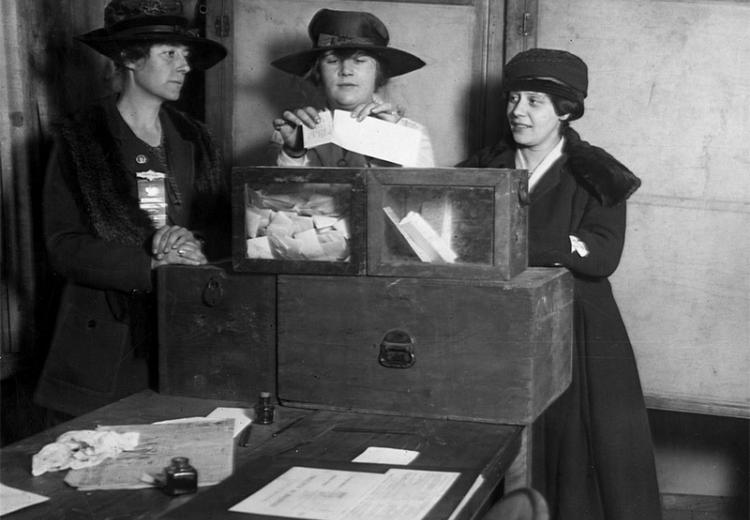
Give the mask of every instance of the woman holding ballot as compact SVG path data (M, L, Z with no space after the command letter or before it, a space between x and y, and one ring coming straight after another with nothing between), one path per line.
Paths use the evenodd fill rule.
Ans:
M322 90L327 106L321 110L311 106L285 110L282 115L274 120L274 141L281 145L276 161L279 166L402 166L431 167L435 165L432 146L424 126L404 117L401 110L381 98L376 92L387 83L388 79L421 68L425 62L412 54L388 46L389 35L384 23L371 13L322 9L313 16L308 29L313 45L312 49L275 60L272 65L284 71L307 79ZM401 146L388 148L388 142L380 143L386 150L382 154L376 144L366 142L369 131L382 134L383 121L395 125L391 132L399 132L398 139ZM344 140L360 151L344 148L329 138L334 128L340 129ZM352 124L365 125L354 128ZM412 146L402 145L411 142Z

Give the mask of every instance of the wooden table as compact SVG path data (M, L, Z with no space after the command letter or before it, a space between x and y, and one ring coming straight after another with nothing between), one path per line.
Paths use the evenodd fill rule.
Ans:
M277 407L275 423L266 426L253 424L248 447L235 447L235 467L233 475L218 485L201 488L198 494L172 498L155 489L92 491L77 491L63 482L64 471L33 477L30 472L32 455L63 432L79 429L92 429L101 424L142 424L174 418L206 415L218 406L249 406L244 403L160 395L153 392L142 392L5 447L0 453L0 480L3 484L49 497L48 501L8 515L9 520L43 519L48 520L104 519L117 520L163 518L212 518L246 518L242 514L228 512L227 508L246 497L294 465L353 469L351 460L369 446L377 446L415 450L421 453L410 467L463 471L458 483L428 515L429 519L449 519L459 501L463 501L462 509L453 517L459 520L479 518L502 489L502 478L519 450L522 427L348 412L322 411ZM465 493L476 480L470 494Z

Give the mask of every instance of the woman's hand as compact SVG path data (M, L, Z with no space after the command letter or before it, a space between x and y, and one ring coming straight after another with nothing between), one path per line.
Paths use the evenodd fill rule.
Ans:
M164 226L157 230L152 239L152 267L156 267L160 265L173 264L201 265L207 263L207 259L203 253L201 243L190 230L180 226Z
M403 116L403 109L388 102L384 101L375 96L371 102L359 105L352 111L352 117L361 122L368 116L373 116L392 123L397 123Z
M278 131L282 138L284 147L288 151L295 153L299 153L304 150L302 141L301 132L298 131L300 125L304 125L311 129L316 127L321 120L318 110L310 106L293 109L285 110L280 118L274 119L273 123L274 129Z

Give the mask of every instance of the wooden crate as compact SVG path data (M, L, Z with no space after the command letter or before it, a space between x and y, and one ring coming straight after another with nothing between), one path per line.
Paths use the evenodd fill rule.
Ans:
M276 276L272 275L238 274L231 271L229 265L195 266L164 266L157 270L159 336L159 390L162 394L255 402L260 391L275 391Z
M530 424L570 383L572 342L572 276L565 269L531 268L507 282L375 277L279 276L278 287L278 395L283 404L306 407L356 410L514 424Z

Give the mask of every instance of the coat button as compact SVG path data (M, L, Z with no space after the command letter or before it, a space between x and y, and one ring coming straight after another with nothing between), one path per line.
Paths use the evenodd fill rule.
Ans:
M94 328L96 325L96 320L89 320L87 323L88 328Z

